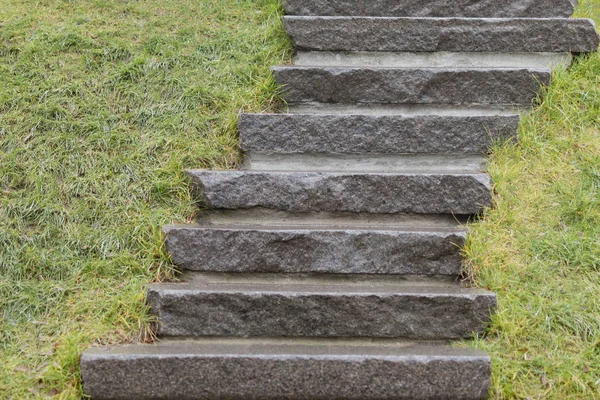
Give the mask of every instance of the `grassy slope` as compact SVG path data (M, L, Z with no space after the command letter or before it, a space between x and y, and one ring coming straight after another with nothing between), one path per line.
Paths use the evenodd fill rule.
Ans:
M146 337L148 318L143 302L143 284L170 275L171 268L161 246L160 225L189 219L194 212L181 170L186 167L232 167L238 159L234 125L239 109L258 111L272 105L275 89L266 69L286 58L289 45L279 29L277 0L186 0L133 2L110 0L68 2L50 1L0 0L0 310L0 393L19 398L55 395L62 398L79 397L78 354L87 344L130 341ZM474 224L466 252L478 283L499 292L500 306L486 339L470 344L489 351L494 358L494 395L501 398L600 398L600 249L595 243L600 235L600 56L579 61L570 71L559 71L541 107L525 119L521 129L521 144L498 146L491 160L490 171L497 185L497 208L488 212L484 221ZM579 14L600 19L599 0L586 0Z
M557 71L540 107L523 119L520 129L520 145L507 144L496 148L491 158L489 168L497 192L495 209L488 211L483 221L473 224L466 252L478 284L497 292L499 300L499 309L492 321L487 337L474 344L492 355L494 364L493 389L497 398L513 398L600 399L600 56L596 54L579 60L568 70ZM600 23L600 0L583 0L576 16L593 18Z
M160 226L169 222L189 220L194 211L181 169L193 167L233 167L238 159L235 125L240 109L260 111L270 106L277 92L268 72L269 65L281 63L290 47L279 23L279 1L273 0L68 1L0 0L0 311L0 399L7 394L17 399L55 394L65 398L79 398L78 355L88 344L130 341L148 334L143 284L172 273L161 246Z

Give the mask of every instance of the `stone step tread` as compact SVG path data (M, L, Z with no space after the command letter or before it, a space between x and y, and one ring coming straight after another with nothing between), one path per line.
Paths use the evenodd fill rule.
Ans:
M573 12L577 0L474 0L372 0L368 2L361 0L286 0L284 3L286 14L293 15L336 16L367 16L412 17L479 17L514 18L533 17L537 18L552 17L569 17Z
M333 229L342 230L371 230L410 231L414 230L431 231L444 231L458 229L464 229L468 219L453 215L385 214L344 213L336 212L318 212L294 213L265 209L258 207L244 210L205 210L197 216L196 221L199 225L206 227L215 226L226 226L230 227L243 226L260 226L269 229L286 229L292 226L300 228L304 228L319 230Z
M396 234L401 233L409 233L423 234L437 236L445 236L449 234L453 234L466 235L467 229L460 227L422 227L400 226L371 226L367 227L361 226L310 225L289 225L267 226L259 224L241 223L232 223L230 224L171 224L163 226L163 232L167 234L171 233L177 230L188 230L192 231L197 230L250 231L267 232L346 232L367 233L371 232L392 233Z
M516 53L510 52L449 52L445 51L431 52L389 52L367 51L299 51L294 58L293 66L339 66L397 68L527 68L555 68L561 66L567 67L571 64L573 56L567 52L541 52L526 53L520 52Z
M393 116L406 117L438 116L441 117L447 116L452 117L480 117L503 116L508 117L520 114L525 110L515 107L500 105L454 105L432 104L381 104L373 103L339 104L313 102L290 104L285 109L288 114L319 115Z
M491 206L491 185L489 175L482 173L461 174L457 173L358 173L235 171L188 170L198 201L205 207L216 209L245 209L257 207L294 212L352 212L385 213L446 214L462 215L479 213L483 208Z
M160 322L159 335L183 337L213 336L272 337L346 337L399 338L425 340L435 340L464 338L482 330L496 304L496 295L481 289L472 289L434 280L428 285L426 280L417 284L401 279L359 281L352 277L345 279L326 279L299 277L293 275L272 274L265 278L261 275L189 273L183 277L187 282L149 285L148 290L148 302Z
M247 152L241 169L249 171L316 172L401 173L442 173L464 174L485 172L487 163L485 154L425 154L421 153L413 154L349 154L327 153L289 153Z
M391 115L325 115L303 114L241 114L238 124L242 151L283 154L308 153L345 154L485 154L493 142L516 138L520 116L516 114L503 116L450 116L428 115L413 116Z
M197 292L287 294L297 297L312 296L316 294L330 294L342 296L362 296L377 295L435 297L461 297L473 299L483 296L495 296L492 292L479 288L473 288L460 285L450 279L428 279L412 280L402 276L385 277L353 275L346 276L334 275L327 275L321 276L309 274L255 274L221 273L187 272L180 275L180 282L158 283L148 285L150 290L165 293Z
M599 40L594 21L589 19L544 18L540 19L514 18L406 18L380 17L337 17L315 16L284 16L284 25L297 50L328 51L430 52L448 51L453 52L589 52L598 50Z
M298 226L294 227L234 226L171 225L164 227L167 249L174 263L183 269L198 271L243 272L323 273L350 274L386 274L458 276L461 271L461 248L464 244L466 230L458 228L397 228L383 227L378 229L359 227L319 227Z
M280 66L272 68L277 84L283 85L283 97L289 103L323 103L364 104L372 103L383 104L402 104L471 105L484 106L491 105L525 107L531 106L541 86L550 83L551 73L550 69L480 68L475 69L417 68L329 67Z
M476 350L455 348L434 344L411 343L359 342L296 341L287 339L237 339L227 340L216 338L190 341L165 341L150 345L131 345L89 348L81 356L81 370L85 392L96 399L162 399L166 398L189 399L212 398L247 399L327 399L334 398L357 399L400 399L450 398L473 399L485 398L490 384L491 359L485 353Z

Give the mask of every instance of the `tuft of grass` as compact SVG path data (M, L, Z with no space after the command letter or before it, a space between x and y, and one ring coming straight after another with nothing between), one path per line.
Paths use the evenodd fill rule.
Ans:
M64 399L82 397L77 361L82 350L90 345L152 340L152 320L145 305L145 283L172 278L174 271L162 244L161 225L191 220L195 211L183 172L183 168L232 168L239 162L236 122L240 110L257 112L270 110L278 104L278 90L269 72L269 66L290 61L291 47L280 23L281 8L278 0L149 0L142 2L107 0L58 1L0 0L0 215L0 397L17 399L54 397Z
M482 219L472 224L466 250L468 275L474 276L476 285L495 291L498 295L499 307L483 337L460 345L475 347L490 352L493 364L492 397L500 399L600 399L600 87L600 57L597 53L576 59L570 69L558 69L553 76L553 82L540 97L540 105L523 118L519 132L520 142L498 145L493 149L488 168L495 185L495 207L486 212ZM596 0L583 0L576 16L593 18L600 23L600 2Z

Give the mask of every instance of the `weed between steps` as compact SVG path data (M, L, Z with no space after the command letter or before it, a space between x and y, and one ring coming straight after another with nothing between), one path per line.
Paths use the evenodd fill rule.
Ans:
M160 228L164 223L190 221L195 210L182 172L184 168L237 166L239 159L235 127L239 110L258 112L272 109L277 103L277 90L268 72L269 66L289 62L291 48L279 22L278 0L189 0L125 2L110 0L67 2L0 0L0 271L0 393L7 398L80 398L81 392L77 358L88 344L124 343L148 338L152 321L144 304L144 284L172 277L173 270L162 246ZM497 206L472 226L466 253L476 284L498 292L500 305L485 338L459 344L484 349L494 358L493 396L499 398L600 398L600 247L595 243L600 235L600 57L595 55L577 62L570 71L559 71L541 106L521 123L521 144L497 146L491 158L489 170L496 184ZM577 14L600 20L600 0L586 0Z

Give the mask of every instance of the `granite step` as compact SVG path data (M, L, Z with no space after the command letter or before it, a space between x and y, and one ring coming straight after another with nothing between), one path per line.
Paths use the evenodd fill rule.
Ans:
M308 102L306 103L300 103L288 104L285 109L286 113L297 114L322 115L348 115L395 116L414 117L427 116L470 117L512 116L528 110L502 105L473 105L429 104L394 104L360 103L351 104Z
M283 85L283 98L289 103L306 103L310 102L327 103L358 104L372 103L384 104L478 105L483 106L490 105L524 107L529 107L537 96L541 85L547 85L551 78L551 69L538 69L526 68L520 69L488 68L466 69L420 68L328 67L289 66L271 67L278 85Z
M479 213L486 207L490 207L492 199L490 177L483 173L450 173L442 171L435 173L378 173L239 171L187 170L193 181L193 187L199 202L205 207L216 209L246 209L257 207L294 212L357 212L386 214L395 213L437 214L471 215Z
M486 290L460 287L451 280L434 279L414 280L391 276L368 278L361 276L305 276L278 274L237 274L189 272L182 275L183 282L149 285L147 300L159 322L158 333L163 336L191 337L204 336L277 337L340 337L399 338L425 340L440 340L466 338L482 330L496 304L496 296Z
M587 19L568 19L560 18L536 19L516 18L508 19L486 18L411 18L284 16L285 27L293 42L297 51L368 51L391 52L508 52L568 52L579 53L597 51L599 42L594 21Z
M207 225L166 225L163 229L166 236L166 245L174 263L185 270L225 272L369 274L439 275L456 276L460 274L462 260L461 251L467 231L460 228L411 228L397 229L383 228L308 226L267 227L257 225Z
M464 116L423 115L419 116L385 115L322 115L300 114L241 114L239 121L240 142L242 150L252 153L296 154L300 153L372 155L385 154L487 154L489 148L492 143L516 138L519 120L519 114L512 115Z
M347 173L436 173L442 172L454 174L482 173L487 166L487 160L483 154L379 154L356 155L312 153L292 154L274 154L251 152L247 154L242 165L242 170L260 171L301 172L343 171Z
M325 51L300 51L295 54L293 65L298 66L321 67L366 67L389 68L453 68L457 69L496 68L517 68L552 69L563 66L568 67L572 62L573 57L571 53L564 52L522 53L476 52L389 52L367 51L347 51L343 52Z
M190 399L362 399L485 399L490 383L491 360L485 353L475 350L453 348L445 345L403 342L359 341L304 341L285 339L203 339L191 341L166 341L151 345L129 345L87 349L81 357L81 369L84 391L94 399L117 400Z
M286 14L291 15L320 16L372 16L395 17L473 17L496 18L524 18L531 17L536 18L569 17L573 12L576 0L446 0L372 0L368 2L361 0L284 0Z

